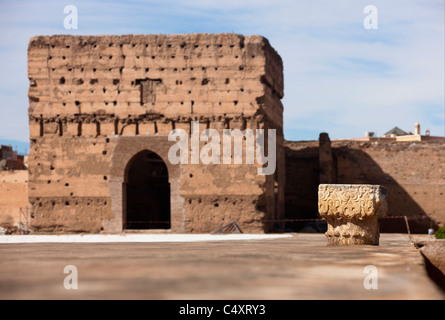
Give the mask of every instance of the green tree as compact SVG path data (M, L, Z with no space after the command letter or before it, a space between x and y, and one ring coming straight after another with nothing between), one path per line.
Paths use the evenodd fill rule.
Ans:
M435 234L436 239L445 239L445 225L438 229L438 230Z

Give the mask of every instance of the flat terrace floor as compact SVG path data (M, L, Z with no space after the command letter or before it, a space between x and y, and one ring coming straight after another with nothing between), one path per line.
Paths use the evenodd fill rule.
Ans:
M423 258L406 235L396 234L382 234L380 246L346 247L332 247L327 245L326 237L321 234L293 234L280 238L226 241L221 239L190 242L102 243L5 243L0 236L0 299L177 299L182 300L203 299L207 300L222 299L248 300L299 299L445 299L444 293L429 279L425 269ZM65 290L64 285L64 268L68 265L76 265L78 273L78 290ZM367 265L375 266L378 273L378 289L365 290L364 282L369 274L363 271Z

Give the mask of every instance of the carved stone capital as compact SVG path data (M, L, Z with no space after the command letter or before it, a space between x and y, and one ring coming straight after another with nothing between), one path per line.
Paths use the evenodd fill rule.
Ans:
M387 192L386 188L376 185L344 185L324 184L319 186L319 212L322 218L328 221L328 230L326 233L329 243L335 245L378 245L380 237L378 219L386 217L388 208L386 198Z

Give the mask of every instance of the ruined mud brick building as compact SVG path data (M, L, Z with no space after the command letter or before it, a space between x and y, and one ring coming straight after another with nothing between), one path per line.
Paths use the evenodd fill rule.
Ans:
M265 232L271 226L263 221L282 218L284 213L284 190L285 178L283 126L283 69L282 60L265 38L258 36L244 36L233 34L190 34L182 35L68 36L38 36L31 39L28 50L29 82L29 112L31 147L29 157L29 200L33 208L32 226L35 232L105 232L116 233L128 229L166 229L172 232L210 232L234 220L244 232ZM174 143L167 140L172 129L183 129L190 133L192 121L200 121L202 131L207 128L217 129L221 134L223 129L277 129L277 169L275 175L263 176L257 174L257 165L172 165L168 160L168 151Z

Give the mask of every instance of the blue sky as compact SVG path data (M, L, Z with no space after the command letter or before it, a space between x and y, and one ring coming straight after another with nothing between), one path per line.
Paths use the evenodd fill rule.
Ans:
M286 138L292 140L317 140L319 132L328 132L332 138L351 138L364 136L365 131L373 131L380 135L397 125L407 131L414 130L414 122L422 123L422 131L429 129L432 135L445 135L444 22L445 9L443 0L335 0L273 0L238 0L138 1L110 0L106 1L86 0L75 1L45 0L38 1L24 0L10 1L0 0L0 124L0 142L8 140L27 141L29 136L27 110L27 47L29 38L35 35L68 34L96 35L100 34L199 33L233 32L247 35L258 34L266 36L282 57L285 69L284 128ZM79 13L79 30L65 30L63 24L65 16L63 10L66 5L76 5ZM367 30L362 26L366 15L362 10L370 3L378 8L379 25L377 30Z

